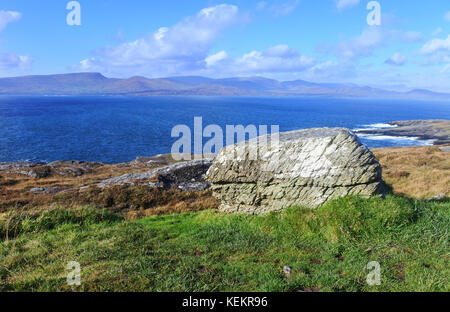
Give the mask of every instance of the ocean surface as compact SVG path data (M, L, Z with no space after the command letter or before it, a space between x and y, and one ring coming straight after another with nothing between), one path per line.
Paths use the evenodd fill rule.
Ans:
M327 99L303 98L234 97L163 97L83 96L0 96L0 162L11 161L36 161L73 160L96 161L111 163L131 161L139 156L149 156L161 153L170 153L172 145L178 138L171 138L172 127L183 123L193 129L194 117L203 117L203 128L211 124L217 124L225 129L225 125L280 125L280 131L285 131L316 127L343 127L355 129L381 127L388 121L418 119L450 119L450 102L397 100ZM433 142L404 138L363 136L361 140L370 147L404 146L433 144Z

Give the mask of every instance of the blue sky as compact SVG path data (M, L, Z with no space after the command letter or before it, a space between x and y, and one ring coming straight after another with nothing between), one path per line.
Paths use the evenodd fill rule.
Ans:
M369 0L236 0L220 1L210 0L168 1L79 0L81 7L81 26L69 26L66 22L68 0L3 0L0 4L0 77L33 74L48 74L74 72L100 72L109 77L128 77L138 75L149 77L160 77L186 75L200 75L212 77L261 76L283 80L303 79L320 82L346 82L402 90L417 88L426 88L438 91L449 91L450 79L450 2L446 0L413 0L405 1L379 0L382 14L380 26L369 26L367 20Z

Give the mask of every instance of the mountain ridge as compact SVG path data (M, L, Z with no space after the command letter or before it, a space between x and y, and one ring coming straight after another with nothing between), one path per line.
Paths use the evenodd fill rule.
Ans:
M410 99L450 99L450 94L421 89L414 89L406 92L392 91L366 86L361 86L351 83L319 83L302 80L280 81L259 76L249 77L211 78L199 76L181 76L161 78L148 78L141 76L135 76L128 78L109 78L100 73L69 73L67 74L43 75L31 75L15 77L0 78L0 95L121 95L140 96L163 95L195 95L218 96L289 96L334 97L375 98Z

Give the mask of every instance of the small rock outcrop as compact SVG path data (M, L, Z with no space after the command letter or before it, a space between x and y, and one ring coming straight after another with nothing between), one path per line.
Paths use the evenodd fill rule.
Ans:
M34 167L41 166L45 165L45 163L41 163L25 162L0 162L0 171L3 171L15 169L32 168Z
M55 194L63 191L67 189L68 188L58 187L38 187L30 189L30 192L36 195L41 194Z
M206 190L210 187L210 183L204 180L207 171L212 164L212 159L204 159L177 163L145 172L141 173L132 173L119 176L104 180L97 185L98 187L103 188L116 185L125 185L146 184L153 187L163 187L167 189L174 187L186 191Z
M357 137L350 130L341 128L319 128L313 129L289 132L279 134L279 144L274 144L276 136L271 135L254 139L242 144L225 147L216 158L207 175L207 181L212 182L212 189L215 197L221 200L220 210L226 212L232 212L258 214L281 210L287 207L297 205L312 207L316 207L332 199L352 194L366 196L370 196L383 193L381 173L381 167L367 147L361 143ZM266 138L268 145L258 144L262 138ZM254 157L255 149L258 153L258 157Z
M95 162L73 161L55 161L47 164L40 162L36 163L28 162L12 162L0 163L0 171L5 171L9 174L17 174L27 176L36 179L42 179L54 176L67 177L79 177L87 173L91 173L93 169L98 168L104 165L103 163Z
M168 161L166 156L162 154L151 157L138 157L130 163L133 166L147 166L152 167L159 166L168 165Z

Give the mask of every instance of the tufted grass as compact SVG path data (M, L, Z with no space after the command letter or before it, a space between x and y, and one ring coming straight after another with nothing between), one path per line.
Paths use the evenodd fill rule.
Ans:
M374 149L373 151L383 168L383 178L386 183L392 186L393 191L395 194L418 199L423 198L431 198L436 196L445 197L450 197L450 177L449 173L450 167L450 156L449 152L445 152L436 146L430 146L426 147L406 147L384 148Z
M96 208L83 207L73 210L57 208L33 216L10 213L0 218L0 291L289 291L450 291L449 239L450 221L450 200L434 201L414 200L388 194L385 199L348 197L331 202L315 210L294 207L283 212L260 216L238 215L226 215L210 210L169 215L151 216L135 221L128 221L121 217ZM71 260L81 263L82 281L81 286L67 286L65 265ZM381 286L370 286L365 282L368 272L365 268L369 261L378 261L381 266ZM286 277L282 271L284 265L292 267L290 278Z

